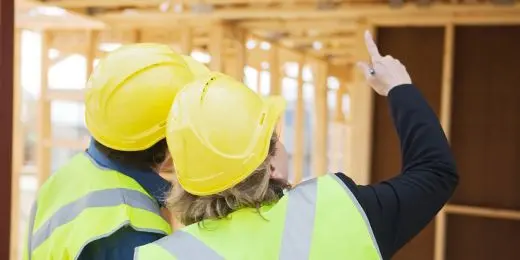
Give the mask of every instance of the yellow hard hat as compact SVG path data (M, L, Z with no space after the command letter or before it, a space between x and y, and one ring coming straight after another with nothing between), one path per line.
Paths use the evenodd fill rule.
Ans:
M210 72L209 68L207 67L203 64L197 61L193 58L190 56L182 55L183 58L192 72L194 73L195 77L207 76Z
M85 114L87 127L94 138L103 145L116 150L127 151L137 151L147 149L165 137L166 120L173 100L180 89L200 75L210 71L202 72L204 65L194 66L195 60L187 60L181 55L176 53L166 45L147 43L141 43L124 46L110 53L103 59L99 63L88 80L85 101L86 110ZM196 68L196 71L192 71L192 67Z
M199 79L189 84L181 90L175 99L169 116L166 136L179 184L189 193L201 196L215 194L232 187L247 178L267 157L271 138L278 120L285 107L285 101L280 97L273 97L263 98L235 79L220 73L211 73L208 77Z

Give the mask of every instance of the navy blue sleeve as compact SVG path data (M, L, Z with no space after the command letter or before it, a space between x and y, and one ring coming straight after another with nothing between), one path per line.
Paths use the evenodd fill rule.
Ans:
M164 235L153 233L137 231L132 228L133 227L125 226L108 237L97 240L88 244L80 255L79 260L90 260L94 259L99 260L132 260L134 255L134 250L135 248L161 239Z
M367 215L382 255L384 259L389 259L401 248L422 230L435 216L452 195L458 183L458 175L456 171L455 162L447 140L438 119L417 88L411 85L402 85L391 90L388 97L392 118L400 140L402 159L402 167L401 174L383 182L371 185L356 185L351 179L340 173L336 173L354 194Z

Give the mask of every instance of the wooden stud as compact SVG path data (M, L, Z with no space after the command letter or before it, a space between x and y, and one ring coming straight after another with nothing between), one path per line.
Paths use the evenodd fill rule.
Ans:
M94 67L94 61L96 57L98 47L99 31L89 30L87 32L87 43L85 52L86 62L86 72L87 78L90 76Z
M269 61L270 83L270 92L269 90L270 95L281 95L282 91L281 86L282 77L281 76L280 62L279 58L280 54L278 46L272 46L271 44L271 48L269 52ZM284 141L284 136L282 132L284 128L284 124L285 122L283 114L282 114L279 121L277 125L276 131L279 137L282 142Z
M374 95L372 89L366 85L366 81L364 75L355 69L353 72L353 87L349 92L351 96L351 129L348 142L352 149L347 155L346 166L346 170L351 178L359 184L368 184L370 179L370 170L372 142L372 127L373 99ZM375 38L374 27L365 22L359 22L359 28L356 34L356 60L364 61L368 61L369 57L365 47L364 34L366 30L372 31Z
M281 79L279 55L279 51L278 46L271 46L271 48L269 54L269 61L270 83L270 94L273 95L280 95L281 93Z
M191 53L193 49L193 29L190 27L184 27L181 31L181 50L184 55L191 55Z
M328 139L328 116L327 93L328 89L327 84L327 64L323 63L318 63L313 67L315 78L314 82L315 92L315 121L313 135L313 169L313 173L316 177L327 173L328 167L327 163L328 155L327 147Z
M443 71L442 77L441 96L440 121L447 138L449 139L451 127L451 117L452 91L453 87L452 83L454 50L454 24L450 24L445 27L444 44ZM434 260L444 260L446 252L446 236L447 220L446 211L443 207L436 216L435 235Z
M223 23L217 23L211 27L210 36L209 49L209 53L211 57L210 65L209 66L211 70L216 71L222 72L224 68L223 63L222 55L223 51L225 29Z
M261 78L263 70L261 68L257 70L257 79L256 92L259 94L263 94L261 93L262 87L261 89L262 80L262 76Z
M139 29L135 29L133 32L133 40L132 38L133 43L140 43L142 40L142 31Z
M337 123L344 123L345 121L345 116L343 112L343 97L346 91L345 83L344 82L340 80L340 85L336 92L335 101L336 99L336 106L334 111L333 121Z
M14 82L13 87L13 128L12 151L12 174L11 185L12 189L11 206L10 253L10 259L19 259L18 255L19 243L20 209L20 177L22 172L24 160L24 150L25 136L23 124L21 119L22 97L21 74L21 37L22 33L21 29L15 29L14 32L14 73L13 78Z
M38 174L38 184L42 185L45 180L51 175L51 158L50 149L45 144L46 140L50 139L52 135L51 130L51 103L47 100L48 86L48 77L50 60L49 59L49 52L50 44L52 41L52 34L48 31L42 31L41 60L41 76L40 97L38 101L38 120L37 124L38 128L38 136L36 144L36 155Z
M305 106L303 96L303 86L304 82L303 77L303 68L305 64L305 57L302 55L298 63L297 90L297 97L295 111L295 118L294 129L295 129L293 157L293 169L294 175L293 184L297 184L302 181L304 168L304 152L305 147L304 145L305 141L304 134L304 124Z
M234 48L236 49L236 53L235 57L236 61L234 73L234 77L242 82L244 82L244 69L246 65L246 52L247 50L245 45L246 43L246 31L240 28L233 28L234 32L233 34L234 36Z

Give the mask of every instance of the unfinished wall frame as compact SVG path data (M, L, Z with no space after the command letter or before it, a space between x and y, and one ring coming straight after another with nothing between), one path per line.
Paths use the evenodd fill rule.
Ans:
M450 133L452 128L452 108L453 76L454 49L456 30L456 26L493 26L505 24L511 26L520 26L520 18L505 17L501 19L498 17L488 16L490 17L451 17L445 20L439 19L422 19L415 17L412 19L406 17L382 19L381 18L370 20L376 27L401 27L405 26L420 27L444 27L444 53L443 58L440 109L439 114L440 120L448 138L451 139ZM439 213L436 218L434 238L434 252L431 257L435 260L451 260L451 258L447 258L447 231L450 225L448 218L450 216L457 216L478 217L499 220L520 221L520 209L482 207L480 206L448 203ZM364 102L370 102L366 96ZM360 118L353 118L354 123Z
M453 7L443 4L422 8L406 4L400 11L378 3L373 8L352 7L335 11L310 9L306 7L289 10L274 10L270 8L253 8L250 14L236 8L221 9L202 17L190 12L184 15L147 11L131 16L118 13L101 14L94 17L114 26L114 30L132 30L132 41L137 42L143 40L152 41L146 29L164 30L169 26L190 25L181 30L180 49L186 55L203 44L212 56L210 67L216 70L224 70L237 78L243 77L243 65L247 64L261 72L261 62L271 62L270 69L276 68L271 79L274 94L280 93L280 85L283 78L279 65L289 60L297 61L299 65L295 128L295 150L293 164L295 170L294 183L302 181L304 155L304 135L305 107L303 99L303 65L320 63L314 84L319 93L316 97L316 122L325 123L314 131L317 149L314 153L314 174L318 175L326 172L326 142L328 115L326 96L322 91L325 87L327 75L336 75L338 67L368 58L362 36L366 29L375 33L379 26L392 27L445 27L444 48L440 108L440 120L449 138L450 137L452 109L451 104L455 25L492 25L501 24L520 25L520 4L513 4L510 9L477 4L470 6L459 4ZM340 81L342 86L349 85L348 92L351 97L351 112L348 119L343 122L349 130L347 142L352 149L348 149L345 165L346 173L361 185L370 182L373 139L371 133L374 123L371 119L374 112L374 97L371 89L366 86L364 76L353 68L351 77ZM50 103L55 100L83 101L83 92L49 89L44 68L51 66L49 60L43 54L42 67L42 97L39 102L38 147L38 179L41 184L50 174L50 152L53 147L76 149L85 149L88 140L53 140L50 125ZM447 217L453 215L476 216L501 219L519 220L520 211L449 204L438 214L435 227L434 260L446 260L446 230L449 225ZM290 36L277 40L267 37L269 30L301 31L315 27L321 27L323 32L334 33L339 26L345 35L333 36ZM318 50L301 49L301 43L310 43L318 39L330 39L341 43L340 47ZM89 65L99 53L95 39L99 37L97 32L89 31L85 52ZM95 4L118 6L115 1L63 1L55 3L72 6ZM269 51L246 49L246 39L254 39L258 42L271 42ZM52 31L44 27L44 49L49 47ZM279 19L275 21L260 20L270 11ZM231 30L234 50L228 50L227 41ZM226 11L235 20L229 24L223 15ZM230 67L225 61L227 57L234 57ZM260 94L261 79L259 75L257 87ZM91 67L87 66L87 76L91 71ZM30 25L42 27L33 21ZM337 110L333 117L340 117ZM500 13L506 9L512 12ZM62 24L61 29L69 30ZM163 175L168 179L172 175ZM248 18L241 21L240 17Z

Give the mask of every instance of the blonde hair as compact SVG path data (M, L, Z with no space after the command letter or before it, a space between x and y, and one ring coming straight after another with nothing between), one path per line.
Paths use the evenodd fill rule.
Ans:
M257 210L263 205L274 203L280 199L283 194L283 190L291 187L287 181L278 179L271 179L272 166L270 162L276 151L277 135L273 134L270 143L268 155L262 164L248 177L243 181L231 188L217 194L206 196L198 196L188 193L176 182L168 199L168 207L179 220L182 224L187 225L200 222L207 219L218 219L227 217L231 213L242 208L256 208Z

